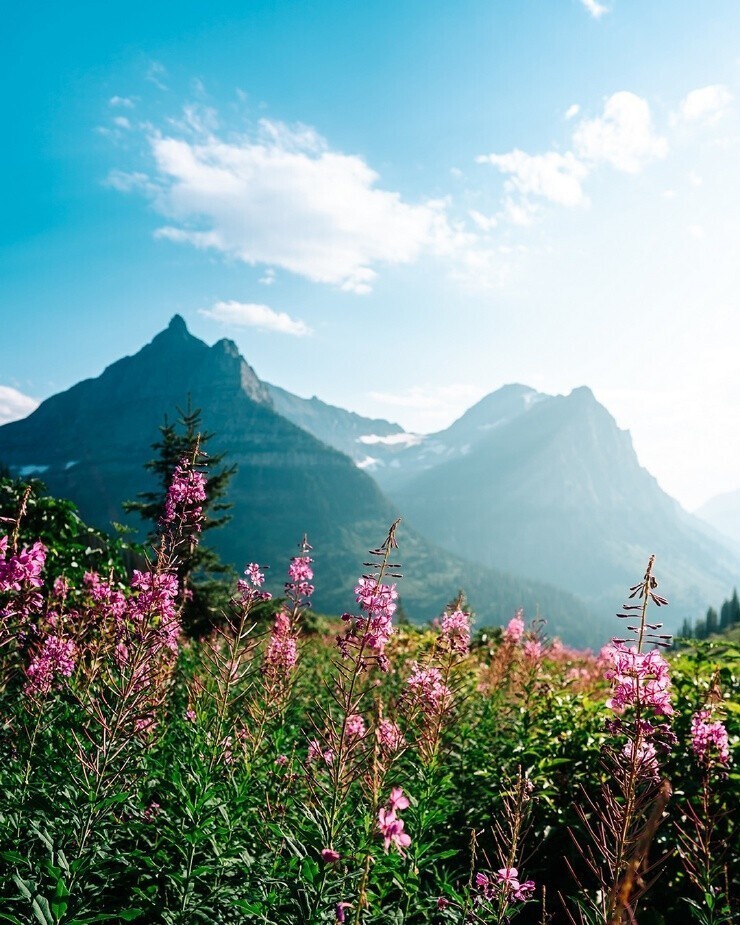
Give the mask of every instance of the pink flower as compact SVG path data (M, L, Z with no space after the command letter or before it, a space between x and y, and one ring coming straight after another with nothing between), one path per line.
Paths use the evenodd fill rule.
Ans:
M340 854L334 850L329 848L324 848L321 852L321 856L323 861L328 864L330 863L334 863L340 860Z
M404 794L402 788L398 787L392 788L388 803L388 805L391 811L398 811L403 810L409 807L410 803L408 799Z
M70 640L66 640L53 636L48 636L44 641L40 651L33 659L26 670L27 682L23 690L29 695L44 695L49 693L55 676L60 675L68 678L74 670L76 650L74 643Z
M335 915L337 923L345 923L346 919L345 909L351 908L351 903L344 901L337 903L335 910Z
M441 638L447 642L451 651L463 656L467 654L469 648L470 636L469 614L459 610L445 614L442 620L440 632Z
M378 823L378 827L384 839L384 847L386 854L391 845L394 844L401 854L405 854L404 849L410 845L411 841L410 837L407 833L403 832L404 822L398 818L393 810L389 810L385 808L379 809Z
M543 650L542 644L537 639L528 639L525 643L523 649L523 653L526 658L534 662L538 661L542 658Z
M313 560L307 556L301 556L292 558L289 567L289 575L290 581L286 583L286 591L289 597L294 598L310 598L315 589L313 584L311 584L314 574L310 566Z
M334 753L333 749L329 748L324 749L319 741L314 739L309 742L307 759L309 763L323 761L324 764L328 766L332 764L334 760Z
M366 727L365 722L362 716L358 714L354 714L348 717L345 729L347 737L351 740L362 738L366 733Z
M692 717L691 726L692 741L691 742L691 749L700 761L710 765L713 761L720 764L728 764L730 760L728 733L724 725L721 721L710 722L711 716L710 711L705 709L698 712Z
M246 568L244 573L248 581L255 587L259 587L263 584L265 575L260 570L260 566L255 563L249 563Z
M385 752L391 754L399 750L405 743L405 739L403 734L397 724L389 719L382 719L376 729L376 736L381 749Z
M645 653L639 653L634 646L627 646L622 643L613 643L605 654L610 664L604 675L612 684L611 696L605 704L617 714L621 714L627 706L636 704L651 709L657 714L668 716L674 713L668 689L670 685L669 665L655 649Z
M640 777L649 778L657 781L659 778L659 768L655 746L650 741L640 740L635 748L635 743L630 741L625 744L622 751L623 756L629 761L635 760L635 766Z
M512 867L510 868L502 868L497 871L497 876L500 883L506 883L507 885L516 884L517 888L519 884L518 877L518 872L517 868Z
M7 537L3 537L2 546L0 550L0 592L12 590L20 591L23 585L36 588L43 586L41 574L45 564L47 549L41 542L34 543L30 548L24 547L21 552L5 559L8 546Z
M523 617L523 611L519 610L516 614L509 622L503 633L504 642L513 644L517 644L521 641L525 628Z
M284 611L279 611L276 615L271 632L270 640L264 654L263 667L264 673L273 678L287 678L298 661L298 654L297 641L293 634L289 615Z
M387 854L391 844L395 846L401 854L405 854L404 849L410 845L411 839L409 835L403 831L405 823L397 816L397 812L406 808L410 805L401 788L395 786L391 792L390 798L387 806L379 810L378 819L378 828L384 839L384 847Z
M534 881L530 880L520 884L518 889L513 892L513 898L518 901L525 901L529 900L534 892L536 885Z
M412 663L412 675L407 679L407 683L413 703L418 706L425 715L432 716L439 714L447 705L451 697L452 693L449 687L443 683L441 670L435 667L422 668L416 663Z
M165 502L165 511L162 519L163 523L170 523L178 519L184 524L199 532L201 528L202 510L200 503L206 500L206 494L205 490L206 480L204 475L192 467L191 461L184 457L175 469Z

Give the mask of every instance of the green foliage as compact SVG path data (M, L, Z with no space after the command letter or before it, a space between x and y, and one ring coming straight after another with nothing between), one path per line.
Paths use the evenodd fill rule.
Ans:
M236 465L223 466L224 454L207 454L207 445L214 435L201 429L201 409L192 407L189 399L185 410L178 409L180 416L175 424L166 419L160 427L161 437L151 446L157 455L145 464L145 469L154 475L157 484L154 489L141 492L138 501L126 501L123 506L126 512L137 512L144 521L150 524L149 542L155 542L159 524L164 514L167 494L174 470L183 458L193 458L197 446L199 453L198 463L207 474L206 499L202 505L204 517L201 529L202 534L225 525L231 518L228 512L232 505L225 500L230 482L237 470ZM184 607L183 624L187 632L196 636L201 635L220 620L221 612L227 607L235 577L234 569L223 563L215 550L206 543L201 543L182 554L177 577L192 592Z
M21 546L30 545L39 540L47 547L45 574L49 583L63 575L72 585L80 585L85 572L94 570L103 575L111 575L116 582L125 580L132 567L144 562L144 549L139 545L126 540L123 533L112 537L84 523L72 502L47 496L44 484L36 478L28 481L0 475L0 534L11 531L22 506L25 512L19 526L18 541Z
M248 605L234 605L214 633L166 655L163 671L142 675L134 668L137 633L124 657L120 653L121 617L107 619L86 591L80 591L72 611L34 616L42 633L68 632L76 643L76 669L38 697L25 692L23 670L0 696L0 922L51 925L134 922L161 925L262 923L269 925L336 922L339 907L352 925L467 923L560 921L559 892L572 904L592 885L574 844L587 836L577 804L597 799L605 770L599 759L606 739L606 686L596 657L554 645L533 658L496 628L478 630L470 655L453 655L435 627L400 626L387 645L389 671L359 669L356 708L369 729L339 775L333 758L311 756L308 742L326 735L325 720L342 723L341 678L351 677L335 643L346 622L300 611L300 659L296 672L279 682L270 674L266 652L291 598L264 602L256 590ZM640 923L729 922L728 895L736 895L740 841L735 814L740 782L736 762L712 778L716 850L712 884L702 893L689 878L683 864L679 824L702 798L702 775L691 749L691 715L709 703L725 721L736 756L740 725L740 645L723 636L689 645L670 655L676 746L661 762L674 790L667 817L650 851L663 871L639 911ZM534 900L502 912L475 902L475 873L507 867L498 832L511 812L512 781L524 779L532 786L515 867L538 884ZM70 511L39 499L27 508L54 548L48 559L61 573L81 577L81 528ZM439 722L408 706L406 680L418 664L439 666L452 695ZM402 787L411 804L401 813L411 843L405 852L384 849L377 815L394 787ZM392 762L385 764L375 734L382 717L399 721L405 741ZM15 519L23 490L17 484L7 516ZM344 801L327 813L337 779ZM324 860L328 831L339 860Z

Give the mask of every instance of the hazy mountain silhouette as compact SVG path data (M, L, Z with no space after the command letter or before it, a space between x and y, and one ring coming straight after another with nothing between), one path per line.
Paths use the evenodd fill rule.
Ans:
M182 318L175 316L169 326L136 354L117 361L96 378L86 380L44 401L28 418L0 427L0 458L14 473L39 475L53 494L72 499L89 522L102 527L123 517L120 504L151 484L143 466L166 413L173 420L190 395L193 405L202 409L203 428L216 433L211 446L239 466L228 497L233 503L233 521L210 537L226 561L241 569L248 560L270 565L272 586L278 590L288 561L305 530L314 547L316 563L316 607L337 613L353 607L352 588L368 548L379 543L399 511L382 493L375 482L348 458L277 413L272 391L259 379L231 341L222 340L210 347L190 334ZM552 631L575 643L598 644L608 635L611 621L595 621L586 607L573 596L537 582L466 562L431 545L404 521L398 533L404 575L400 590L405 611L415 620L431 619L464 586L481 622L504 622L519 605L534 613L537 607L549 618Z
M672 605L663 616L674 626L684 617L702 613L708 602L720 599L738 582L740 559L662 490L654 478L638 462L629 433L619 429L609 413L584 386L565 396L545 396L521 386L507 386L484 399L445 431L428 437L418 446L396 457L398 467L394 478L386 481L387 489L400 508L426 536L458 554L513 571L525 573L564 588L608 609L619 604L626 585L639 580L650 552L657 555L657 574ZM426 456L425 467L420 470L421 450L425 445L445 448Z

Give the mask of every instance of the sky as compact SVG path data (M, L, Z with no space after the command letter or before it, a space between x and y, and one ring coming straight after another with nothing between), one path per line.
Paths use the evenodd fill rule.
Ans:
M293 391L427 433L445 427L475 401L506 383L521 382L555 395L586 384L632 436L640 460L688 510L740 484L740 376L738 372L740 247L740 5L734 0L376 0L368 5L335 0L92 3L72 0L62 5L15 4L6 14L0 45L5 141L0 150L5 185L0 228L0 422L27 415L42 400L141 348L178 312L204 341L232 338L261 378Z

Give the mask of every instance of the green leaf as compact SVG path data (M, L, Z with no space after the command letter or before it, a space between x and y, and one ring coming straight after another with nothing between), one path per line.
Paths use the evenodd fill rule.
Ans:
M54 925L54 918L51 911L48 900L42 896L36 896L32 902L32 909L38 921L43 925Z
M13 873L12 878L25 898L30 900L32 897L32 893L29 887L25 881L23 881L17 873Z

